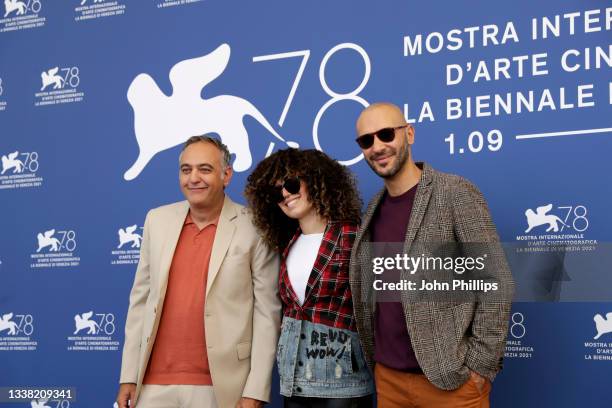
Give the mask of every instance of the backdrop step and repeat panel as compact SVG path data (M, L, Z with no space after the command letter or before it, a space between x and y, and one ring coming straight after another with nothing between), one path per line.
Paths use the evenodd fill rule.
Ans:
M519 278L503 370L494 384L492 400L494 407L607 407L612 405L612 288L608 245L612 223L610 173L612 148L611 1L380 1L242 2L226 0L6 0L0 7L0 286L0 386L71 386L77 390L77 402L56 398L9 405L39 407L112 407L117 389L125 318L147 209L182 198L177 182L179 146L188 136L215 132L232 148L236 173L227 193L242 203L244 180L259 160L294 141L304 148L318 148L347 165L357 176L366 202L383 184L367 167L354 141L354 121L362 108L375 101L390 101L400 105L417 132L413 158L426 161L439 170L460 174L475 182L485 195L505 246L518 252L546 248L561 274L530 295ZM276 376L273 406L281 407Z

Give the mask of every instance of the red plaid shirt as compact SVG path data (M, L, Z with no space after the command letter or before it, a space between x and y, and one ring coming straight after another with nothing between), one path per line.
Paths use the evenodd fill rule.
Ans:
M351 250L358 228L358 224L343 222L330 222L327 226L312 270L307 285L304 303L300 305L298 298L293 289L287 271L286 260L292 245L302 232L299 228L282 254L279 281L279 290L283 305L283 312L284 316L326 325L331 327L356 331L351 291L349 281L349 263Z

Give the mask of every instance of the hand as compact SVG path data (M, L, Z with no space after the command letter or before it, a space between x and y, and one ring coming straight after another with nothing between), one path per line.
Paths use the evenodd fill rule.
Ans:
M484 377L477 373L477 372L470 370L470 376L471 378L474 382L477 387L479 392L482 392L488 380Z
M261 401L254 399L246 397L242 397L239 401L236 406L236 408L259 408L263 407L264 403Z
M132 383L121 383L119 391L116 400L119 408L135 408L134 400L136 391L136 384ZM129 400L130 405L127 404Z

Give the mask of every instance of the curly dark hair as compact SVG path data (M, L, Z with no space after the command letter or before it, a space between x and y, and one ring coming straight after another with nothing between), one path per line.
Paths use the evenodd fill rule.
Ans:
M274 187L277 182L296 176L305 182L309 198L319 215L333 222L341 221L359 223L362 202L357 191L354 175L347 168L320 151L314 149L304 150L289 148L277 152L260 162L248 177L244 194L253 213L254 224L261 232L265 240L272 248L281 251L286 247L299 226L298 220L287 217L279 207L275 199Z

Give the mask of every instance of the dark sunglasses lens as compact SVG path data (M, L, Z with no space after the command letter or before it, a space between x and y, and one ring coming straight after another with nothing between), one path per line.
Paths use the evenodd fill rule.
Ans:
M372 134L368 134L360 136L356 139L358 144L362 149L366 149L370 148L373 144L374 139L374 135Z
M283 189L284 189L290 194L295 194L299 192L300 188L300 183L299 178L291 178L285 180L282 185L278 186L274 186L272 189L272 193L273 197L278 204L284 200Z
M298 178L292 178L285 180L285 181L283 185L286 191L290 193L291 194L295 194L299 192L300 188L300 182Z
M391 128L384 128L386 129L381 129L377 134L379 140L385 143L392 142L395 136L395 129Z

